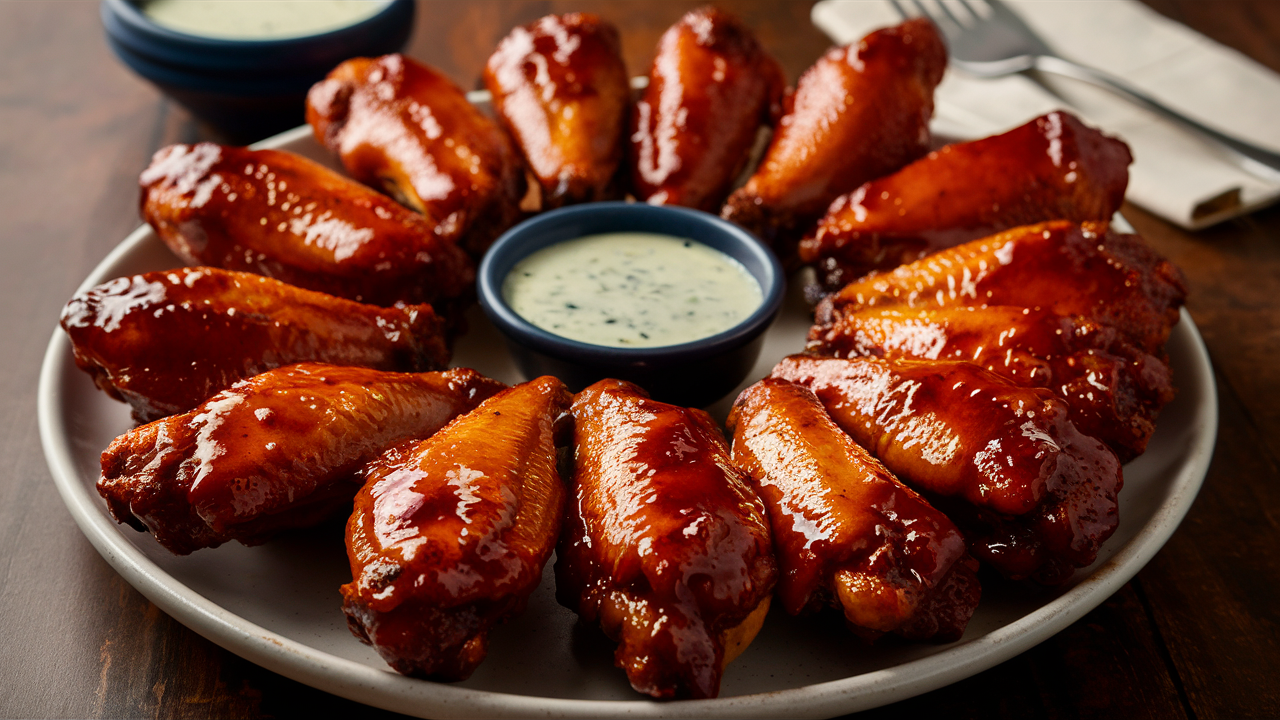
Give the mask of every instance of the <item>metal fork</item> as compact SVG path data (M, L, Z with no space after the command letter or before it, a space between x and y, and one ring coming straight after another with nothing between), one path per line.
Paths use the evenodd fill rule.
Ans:
M1280 180L1280 155L1210 128L1170 108L1116 77L1058 56L1012 11L998 0L935 0L927 5L919 0L890 0L902 17L924 16L932 20L946 38L952 65L975 77L992 78L1036 70L1085 81L1112 91L1147 109L1196 131L1242 169L1256 176L1273 182Z

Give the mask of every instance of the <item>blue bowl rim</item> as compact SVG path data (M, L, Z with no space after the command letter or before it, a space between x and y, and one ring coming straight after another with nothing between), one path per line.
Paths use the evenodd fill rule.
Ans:
M216 38L192 34L172 29L151 21L143 13L135 0L101 0L104 7L110 11L119 21L130 29L170 44L184 44L207 50L231 50L253 48L302 46L320 40L329 39L338 34L355 31L377 23L388 13L394 11L400 3L396 0L382 0L384 4L381 10L359 22L342 26L326 32L281 38L243 39Z
M480 304L488 317L510 339L544 355L581 364L598 364L615 366L662 365L706 359L742 347L766 330L779 311L785 297L786 276L779 261L765 244L745 229L708 213L684 207L648 205L644 203L611 201L580 204L544 212L520 223L503 233L485 254L477 273L477 291ZM655 347L629 348L596 345L563 337L533 325L510 308L502 297L502 281L515 263L539 249L580 236L566 236L539 243L549 228L578 218L599 214L633 219L665 215L673 221L702 224L731 239L743 252L725 252L752 271L749 263L743 261L741 255L746 253L764 272L752 274L762 287L763 301L753 313L730 329L695 341ZM619 226L617 231L658 232L632 226ZM503 277L495 277L500 267L505 262Z

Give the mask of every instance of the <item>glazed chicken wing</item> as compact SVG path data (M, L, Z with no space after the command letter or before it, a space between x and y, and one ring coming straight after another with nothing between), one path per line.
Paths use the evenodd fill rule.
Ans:
M390 305L396 302L433 303L447 315L448 302L470 293L475 274L470 258L449 239L436 236L430 223L380 194L301 156L277 150L256 150L202 143L195 145L174 145L157 152L140 178L142 215L165 243L184 263L257 273L309 289L377 305Z
M1126 144L1087 126L1067 112L1052 112L1003 134L971 142L948 145L886 177L872 180L834 201L812 235L800 242L800 260L816 266L820 283L830 292L872 270L891 268L946 248L1016 226L1058 219L1074 221L1110 220L1123 201L1132 157Z
M62 311L61 325L70 337L77 366L91 374L99 387L113 397L131 403L135 420L145 422L188 410L240 380L280 366L307 361L407 372L444 369L450 356L441 321L428 304L382 308L302 289L260 275L203 267L160 271L114 279L73 298Z
M1122 484L1121 465L1103 443L1081 434L1069 421L1066 406L1044 389L1017 387L969 362L819 358L792 355L774 368L773 375L812 389L838 425L912 487L933 495L965 501L942 506L965 532L971 552L1012 578L1033 577L1049 585L1062 583L1079 567L1088 566L1117 525L1117 495ZM951 511L956 506L970 508L959 514Z
M778 378L766 378L746 390L735 403L728 422L734 437L732 459L751 476L768 511L781 575L777 597L791 615L828 606L840 607L851 629L869 639L890 631L913 639L958 640L976 606L980 593L973 561L957 528L948 518L906 487L839 428L808 389Z
M753 33L734 16L710 6L691 11L665 32L659 42L646 91L634 110L630 141L632 187L637 198L652 204L680 205L713 212L721 206L748 160L761 125L770 124L779 111L786 80L778 63L760 46Z
M568 204L622 198L617 176L621 160L631 93L617 29L593 14L570 13L546 16L526 26L515 28L499 45L485 67L484 82L492 94L495 111L515 139L540 186L543 210Z
M900 25L872 32L856 44L831 50L799 78L791 109L780 121L772 141L758 169L745 186L731 194L721 214L767 240L784 260L794 255L796 242L807 232L835 198L872 179L888 174L928 152L930 140L928 124L933 112L933 90L944 74L947 51L932 22L918 17Z
M272 370L236 384L191 411L140 426L117 438L102 455L102 473L97 486L117 521L150 531L159 543L178 555L236 540L246 544L258 544L280 530L312 525L349 507L360 486L359 469L395 443L432 434L459 413L466 412L504 386L466 369L417 374L391 373L367 369L306 363Z
M343 62L307 94L307 119L319 141L338 155L347 171L357 180L384 189L407 206L421 212L439 237L457 242L478 259L497 236L518 218L526 184L519 156L505 132L466 100L465 93L439 72L401 55L389 55L378 58L356 58Z
M486 655L488 631L500 621L521 611L539 582L543 568L555 546L562 520L565 489L556 468L556 422L568 409L572 397L558 379L544 377L500 393L427 440L394 447L369 466L347 529L347 547L354 581L341 587L349 628L372 647L401 674L445 680L466 679Z
M586 622L598 620L608 635L619 642L614 662L625 670L635 690L657 697L717 697L723 667L748 645L764 621L776 576L767 517L745 474L731 463L729 446L707 413L654 401L635 385L617 380L603 380L581 391L574 403L576 464L566 522L557 553L557 593L562 604L577 611Z

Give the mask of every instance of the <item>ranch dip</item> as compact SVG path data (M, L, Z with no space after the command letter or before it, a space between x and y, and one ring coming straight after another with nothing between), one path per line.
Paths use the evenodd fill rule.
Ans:
M368 19L387 6L389 0L148 0L140 4L143 14L156 23L172 30L204 37L235 40L261 40L300 37L328 32Z
M696 241L659 234L624 232L588 236L555 244L535 252L515 265L503 281L503 298L514 311L535 326L573 340L610 347L657 347L694 341L728 330L752 314L764 302L760 285L742 264L725 254Z

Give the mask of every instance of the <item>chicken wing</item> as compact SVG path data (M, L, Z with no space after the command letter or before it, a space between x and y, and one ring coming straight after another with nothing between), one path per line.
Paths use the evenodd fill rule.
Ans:
M303 157L277 150L256 150L202 143L195 145L174 145L157 152L140 178L142 215L168 247L186 263L257 273L298 286L372 304L433 303L447 316L450 303L473 292L474 266L467 256L450 238L436 236L432 225L384 196Z
M943 249L1013 227L1049 220L1110 220L1123 201L1132 157L1126 144L1085 125L1072 115L1062 111L1046 114L1003 134L971 142L948 145L886 177L872 180L834 201L812 235L799 244L800 259L817 267L819 282L830 292L872 270L891 268Z
M765 378L739 395L728 420L733 439L732 461L749 473L769 513L780 576L777 597L791 615L828 606L840 607L851 629L869 639L890 631L913 639L958 640L981 595L974 564L954 523L905 486L839 428L807 388L776 378Z
M542 209L590 201L622 199L618 173L623 154L624 134L632 95L616 28L593 14L575 13L547 16L511 31L488 60L483 79L492 96L495 111L514 138L540 186Z
M961 360L972 362L1019 386L1048 388L1068 404L1070 419L1082 433L1106 442L1124 463L1142 453L1154 429L1157 414L1173 397L1171 373L1165 360L1136 348L1114 329L1078 316L1062 316L1042 310L997 306L910 309L873 307L841 314L835 324L812 328L807 351L837 357L880 357L888 359Z
M517 152L503 129L468 102L463 91L437 71L399 54L373 58L356 58L343 62L307 94L307 119L319 141L338 155L347 171L360 182L382 188L409 207L423 214L440 238L455 241L478 259L494 238L518 219L526 180Z
M831 50L806 71L797 84L790 111L780 121L772 141L755 175L729 198L720 214L756 233L788 261L794 255L796 242L807 233L835 198L872 179L888 174L928 152L930 140L928 124L933 112L933 90L944 74L947 51L932 22L918 17L898 26L874 31L856 44Z
M777 575L765 509L750 486L748 476L731 463L729 447L720 430L705 412L656 402L635 385L619 380L603 380L581 391L573 405L576 459L571 500L557 553L556 574L558 599L588 622L598 620L608 635L619 641L614 663L625 670L635 690L657 697L717 697L723 667L752 641L766 614Z
M1148 353L1159 353L1178 317L1187 292L1180 270L1158 255L1137 235L1114 233L1105 222L1054 221L1017 228L942 251L889 272L863 278L826 297L814 311L817 335L840 323L841 316L870 307L889 308L977 307L987 305L1004 305L1046 310L1064 316L1076 315L1118 329L1134 346Z
M649 84L633 113L630 142L632 188L638 198L652 204L685 206L713 212L721 206L748 160L761 126L772 122L781 111L781 101L786 82L780 66L760 45L751 31L732 15L710 6L688 12L661 37L649 77Z
M401 674L448 680L466 679L486 655L488 631L500 621L522 610L554 548L562 520L565 491L556 468L557 420L566 413L572 398L561 382L545 376L496 395L427 440L394 447L369 466L347 529L347 547L354 581L341 587L349 628L372 647Z
M1044 389L1017 387L969 362L820 358L791 355L776 366L772 375L809 387L844 431L878 458L901 479L920 491L965 502L940 505L965 532L971 552L1012 578L1034 577L1045 584L1060 584L1078 568L1092 564L1101 545L1114 531L1118 520L1117 495L1122 485L1121 464L1102 442L1081 434L1069 420L1066 406ZM951 508L967 506L973 510L956 515Z
M60 322L71 340L76 363L110 396L131 403L135 420L146 422L190 409L240 380L280 366L307 361L406 372L444 369L450 358L441 320L428 304L382 308L302 289L263 276L208 267L158 271L112 280L74 297L64 308Z
M455 416L469 410L505 386L467 369L417 374L391 373L367 369L306 363L272 370L236 384L191 411L140 426L117 438L102 455L102 473L97 486L117 521L151 532L159 543L178 555L234 540L257 545L280 530L309 526L341 512L360 488L359 469L395 443L432 434Z

